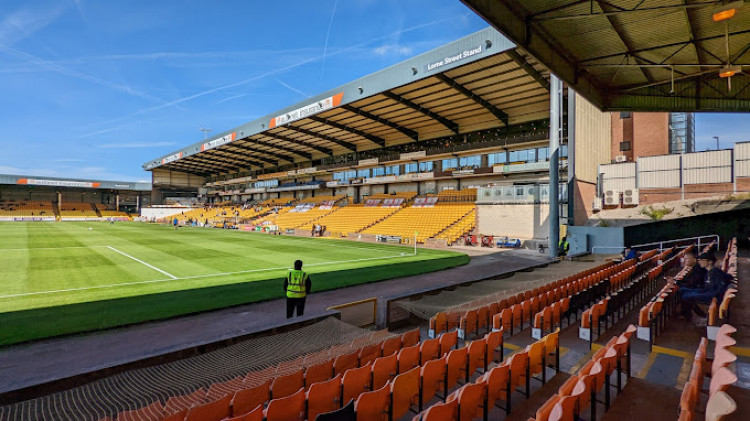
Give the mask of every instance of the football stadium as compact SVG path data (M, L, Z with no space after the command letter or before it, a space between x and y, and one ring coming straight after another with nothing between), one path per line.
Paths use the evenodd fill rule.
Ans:
M216 132L197 142L180 138L174 151L137 163L150 182L26 174L0 175L0 420L380 421L559 420L750 420L750 298L744 285L750 277L750 141L701 152L696 146L696 112L749 113L750 19L750 7L742 1L574 1L462 0L463 5L486 22L485 28L338 86Z

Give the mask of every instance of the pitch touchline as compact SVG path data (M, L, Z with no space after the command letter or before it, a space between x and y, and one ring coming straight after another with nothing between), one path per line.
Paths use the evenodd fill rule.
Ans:
M57 290L36 292L24 293L0 296L0 299L12 298L16 297L48 294L64 292L82 291L134 285L165 282L179 280L187 280L247 273L268 271L290 269L287 267L277 267L275 268L270 268L250 270L193 276L189 277L177 277L169 279L164 279L105 285ZM326 262L304 265L307 267L338 263L347 263L352 262L395 258L409 256L414 254L407 255L399 255L380 257Z
M59 247L53 247L31 248L0 248L0 252L5 251L20 251L41 250L49 250L72 249L79 249L86 248L84 249L95 248L103 248L109 246L97 245L91 246L81 246Z
M152 265L134 257L115 248L110 246L106 246L107 248L116 252L122 255L140 263L167 276L173 279L178 279L177 277L167 272Z

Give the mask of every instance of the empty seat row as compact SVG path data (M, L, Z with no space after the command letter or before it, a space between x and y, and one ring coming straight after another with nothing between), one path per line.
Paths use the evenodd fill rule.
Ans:
M726 394L726 390L738 380L736 375L727 367L738 358L729 349L737 343L731 336L737 329L726 323L718 329L713 360L709 362L707 357L708 347L708 338L702 338L694 358L689 378L684 387L680 400L679 421L691 421L697 418L696 413L704 412L706 420L720 420L725 416L735 412L737 406L733 399ZM701 411L701 392L703 392L704 379L707 374L710 378L708 390L708 400L704 411Z
M622 391L622 374L626 373L626 378L630 378L630 339L637 329L631 324L623 333L610 339L605 346L601 347L590 359L558 389L557 393L548 399L536 412L534 420L539 421L555 421L579 419L586 409L590 408L590 420L595 420L599 393L603 390L605 411L609 409L611 398L611 388ZM617 377L613 385L611 376L616 373Z
M500 401L504 402L504 409L507 415L511 410L512 395L514 391L521 392L527 399L530 394L530 380L535 379L543 383L546 382L546 371L549 366L559 372L559 329L516 353L493 368L487 370L473 382L468 382L452 393L441 403L436 403L415 416L413 421L467 421L479 418L487 419L488 412ZM549 365L553 360L555 365Z

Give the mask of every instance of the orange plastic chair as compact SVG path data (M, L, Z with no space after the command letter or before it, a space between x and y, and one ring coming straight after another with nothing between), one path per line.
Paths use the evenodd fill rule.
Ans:
M515 304L511 309L513 318L512 322L511 331L512 335L512 329L517 326L522 330L524 321L523 306L522 304Z
M531 323L533 316L531 301L532 300L528 299L524 301L523 301L521 305L522 307L522 318L523 322L527 322Z
M551 304L550 308L552 313L551 319L550 330L555 326L561 325L562 311L562 305L560 300Z
M511 306L502 310L500 314L500 328L506 332L510 332L512 335L513 321L513 311Z
M522 380L525 380L526 385L525 390L525 394L528 398L530 388L528 372L529 368L528 363L529 361L527 352L522 351L513 355L507 360L510 367L510 387L513 389L522 384Z
M437 393L437 392L443 388L446 370L446 358L435 359L425 362L420 369L420 373L422 396L422 406L426 405Z
M333 360L329 360L324 362L317 364L309 366L305 371L305 387L309 387L311 384L327 380L333 377Z
M184 409L186 410L191 407L205 403L206 389L201 388L189 394L171 397L167 400L164 406L164 413L169 414L180 411Z
M439 338L440 348L440 355L441 357L445 355L452 349L456 347L458 340L458 331L453 331L442 334Z
M714 352L714 359L712 363L711 370L712 375L718 372L720 368L725 367L737 360L737 356L728 350L724 348L716 348Z
M338 356L334 360L333 365L334 371L334 375L342 374L344 372L349 369L358 367L358 361L359 351L357 351L352 353Z
M357 421L384 421L388 420L388 415L391 401L390 396L390 385L386 385L376 390L369 392L362 393L355 402L355 411Z
M458 421L458 400L445 403L436 403L431 406L428 409L414 417L413 421Z
M264 412L262 404L247 413L229 418L225 419L225 421L263 421Z
M213 383L209 388L206 394L206 397L209 402L220 399L227 395L231 396L238 390L244 388L243 381L243 376L238 376L234 378L227 381Z
M420 332L419 327L410 331L405 332L401 336L402 347L410 347L419 344L420 340Z
M187 408L174 412L172 412L162 418L161 417L161 421L184 421L185 417L187 416L188 410Z
M462 377L466 370L468 359L468 351L466 347L455 349L449 352L446 357L447 372L446 376L447 388L449 389L458 383L458 379Z
M527 346L525 350L528 355L529 375L533 377L538 374L542 374L542 382L546 383L546 373L545 368L546 364L545 357L546 355L544 341L538 341Z
M503 357L503 332L501 329L500 331L490 332L485 335L486 351L486 361L485 366L494 361L502 361ZM500 357L495 359L495 352L499 349L500 353Z
M694 412L697 408L698 404L700 400L700 388L696 379L691 379L686 383L680 398L680 407L681 411L687 411Z
M400 374L396 376L391 384L391 409L392 419L399 419L407 413L413 404L418 404L420 380L420 369L416 367L408 371Z
M438 312L434 317L430 319L430 329L432 329L435 336L436 336L443 332L447 331L447 314L443 312Z
M489 316L490 312L489 310L489 306L485 305L477 309L477 331L483 329L487 329L489 322Z
M504 363L493 368L483 375L481 379L487 385L487 393L486 398L488 409L494 406L496 401L500 400L508 402L510 398L510 390L509 386L510 376L510 366ZM506 404L506 411L509 410L510 406Z
M232 396L228 395L222 398L206 404L190 408L184 421L219 421L230 416L231 414L231 406Z
M560 329L559 327L552 332L543 337L542 340L544 343L546 353L545 358L548 366L553 360L555 363L555 369L559 372L559 339Z
M398 374L398 358L397 354L391 354L393 355L378 358L373 362L372 371L372 389L377 390L381 388L396 375Z
M482 381L474 383L469 383L465 385L453 394L458 402L458 417L459 421L469 421L482 416L484 411L484 405L486 393L486 384ZM447 400L454 400L449 397Z
M312 384L306 394L307 404L307 418L314 421L318 414L338 410L341 406L340 398L341 396L341 373L335 377L329 380Z
M374 344L363 347L360 351L359 356L359 366L363 366L373 361L377 358L381 356L381 348L382 344Z
M560 401L560 397L558 394L554 394L540 407L537 410L534 417L535 421L547 421L555 405Z
M719 421L724 419L728 415L732 414L737 410L737 406L734 400L725 392L720 391L709 397L707 405L705 417L706 421Z
M549 421L573 421L575 417L575 411L576 399L570 396L562 396L558 402L554 406L547 419Z
M420 349L419 345L413 345L415 346L405 347L400 350L398 354L398 374L403 373L410 370L415 367L419 366L420 356Z
M430 339L423 341L420 345L420 364L424 364L426 362L440 357L440 339L436 338L434 339Z
M260 385L250 388L240 390L235 393L232 402L232 415L237 416L251 412L258 406L262 407L270 398L270 380L268 380Z
M372 375L372 362L368 362L367 364L361 367L348 370L342 375L342 402L348 402L352 399L356 399L359 395L371 389Z
M711 378L709 389L709 396L711 396L715 393L719 391L726 391L728 387L736 383L738 379L736 375L726 367L720 367L716 373L715 372Z
M284 376L275 377L271 384L271 399L283 398L291 395L297 392L300 388L304 388L304 375L302 369Z
M402 345L401 337L395 337L387 339L383 342L381 356L386 357L396 353L401 349Z
M469 377L475 373L477 369L482 368L482 371L486 371L486 343L484 339L480 339L471 342L467 347L468 359L467 382Z
M300 388L297 392L282 398L275 398L271 400L264 412L267 421L303 421L305 418L305 400L306 396L304 388Z
M470 334L477 334L478 315L477 310L470 310L465 313L461 320L460 330L463 330L463 337L468 338Z

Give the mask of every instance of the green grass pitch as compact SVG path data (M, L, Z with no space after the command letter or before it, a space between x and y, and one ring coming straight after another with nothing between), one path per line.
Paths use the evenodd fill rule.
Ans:
M439 250L421 249L414 256L413 248L338 240L269 235L229 230L182 227L178 229L158 225L119 222L113 225L104 222L24 223L0 223L0 345L4 345L68 333L87 331L169 317L246 303L283 297L282 280L295 259L302 259L314 282L314 291L319 291L438 270L467 263L469 259L465 254Z

